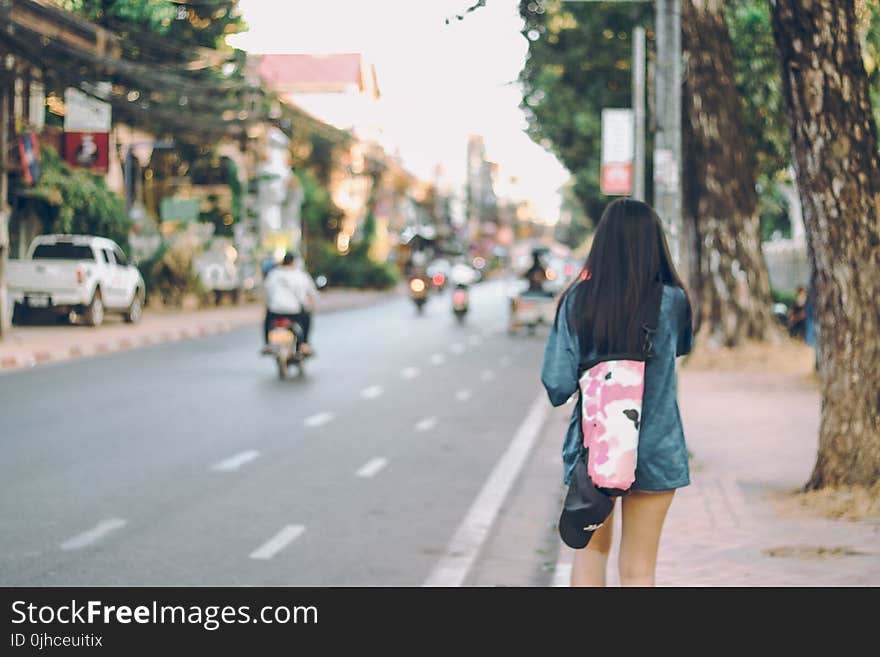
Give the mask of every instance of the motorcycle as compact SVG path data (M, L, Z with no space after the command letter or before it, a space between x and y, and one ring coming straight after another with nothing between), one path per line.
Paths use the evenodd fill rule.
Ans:
M427 301L429 288L424 278L418 277L412 277L409 283L410 296L414 303L415 303L418 314L422 314L423 312L424 306Z
M300 327L289 319L281 317L273 319L269 331L268 351L276 360L280 380L286 380L288 376L288 367L295 364L301 377L304 373L304 361L306 357L299 348L300 342Z
M453 292L452 299L453 312L459 323L463 323L466 313L467 315L469 304L469 294L467 286L458 284Z

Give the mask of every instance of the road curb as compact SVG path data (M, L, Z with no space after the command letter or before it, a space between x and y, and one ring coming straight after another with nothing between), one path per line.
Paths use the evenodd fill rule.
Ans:
M227 321L201 325L193 329L182 329L175 331L163 329L137 337L124 337L98 342L87 347L78 346L62 347L52 351L44 350L0 357L0 371L12 371L32 368L39 365L139 349L144 347L221 334L240 328L253 325L253 319L245 321Z
M0 356L0 372L29 369L42 364L54 363L138 349L143 347L220 334L248 326L255 326L256 318L234 320L223 320L200 324L190 328L177 328L159 327L152 332L139 336L130 336L110 339L85 347L76 345L59 347L52 350L42 349L30 352ZM317 310L318 315L365 308L393 299L397 294L392 291L364 298L356 298L340 303L331 303L327 308Z

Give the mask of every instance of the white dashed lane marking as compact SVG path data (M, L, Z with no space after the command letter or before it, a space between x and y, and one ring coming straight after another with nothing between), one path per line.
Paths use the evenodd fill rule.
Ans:
M64 542L60 546L62 550L74 550L82 548L95 543L108 534L126 525L126 520L118 518L111 518L102 521L94 527L71 538Z
M401 376L405 379L412 379L419 375L419 369L415 367L407 367L401 371Z
M437 417L427 417L416 423L415 428L418 431L427 431L435 427L437 423Z
M270 559L303 534L305 530L304 525L286 525L279 532L250 554L250 559L266 560Z
M328 412L323 412L310 416L304 420L304 424L309 427L318 427L326 424L333 420L335 414Z
M250 450L242 452L215 464L210 468L213 470L223 472L236 471L244 465L258 458L259 452L255 450Z
M257 458L260 454L257 450L252 449L245 452L231 456L227 459L211 466L211 469L220 472L231 472L252 461Z
M372 386L368 387L361 391L361 397L365 399L373 399L379 397L383 392L383 388L377 384Z
M478 335L472 335L468 340L468 341L471 346L477 346L481 344L482 342L482 338Z
M431 356L429 360L432 365L443 365L446 361L446 356L440 353L436 353Z
M472 394L469 389L462 389L457 391L455 396L458 401L465 402L471 398Z
M369 461L356 472L356 476L363 478L370 478L374 476L388 464L388 460L385 458L377 457Z
M466 346L461 343L453 343L450 347L450 351L455 355L459 355L465 352Z
M509 366L512 362L512 358L508 355L506 355L501 357L500 361L499 361L502 366Z
M495 375L493 371L491 370L483 370L481 374L481 379L484 381L489 381L493 379Z

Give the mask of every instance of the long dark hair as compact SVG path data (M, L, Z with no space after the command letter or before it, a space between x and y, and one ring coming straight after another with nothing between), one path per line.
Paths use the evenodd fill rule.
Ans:
M645 203L623 197L608 204L599 221L580 281L569 288L565 295L574 295L570 322L583 347L601 354L638 352L641 344L641 310L659 282L684 289L684 285L674 267L661 222L655 211ZM688 298L688 322L691 313Z

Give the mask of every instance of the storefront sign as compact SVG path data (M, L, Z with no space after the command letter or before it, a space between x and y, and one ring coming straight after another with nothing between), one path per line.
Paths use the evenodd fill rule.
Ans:
M602 134L600 189L604 195L628 195L632 193L633 173L632 168L634 148L634 125L632 109L603 109L601 114Z
M90 169L106 173L109 166L109 135L105 132L64 132L64 145L65 161L72 166Z

